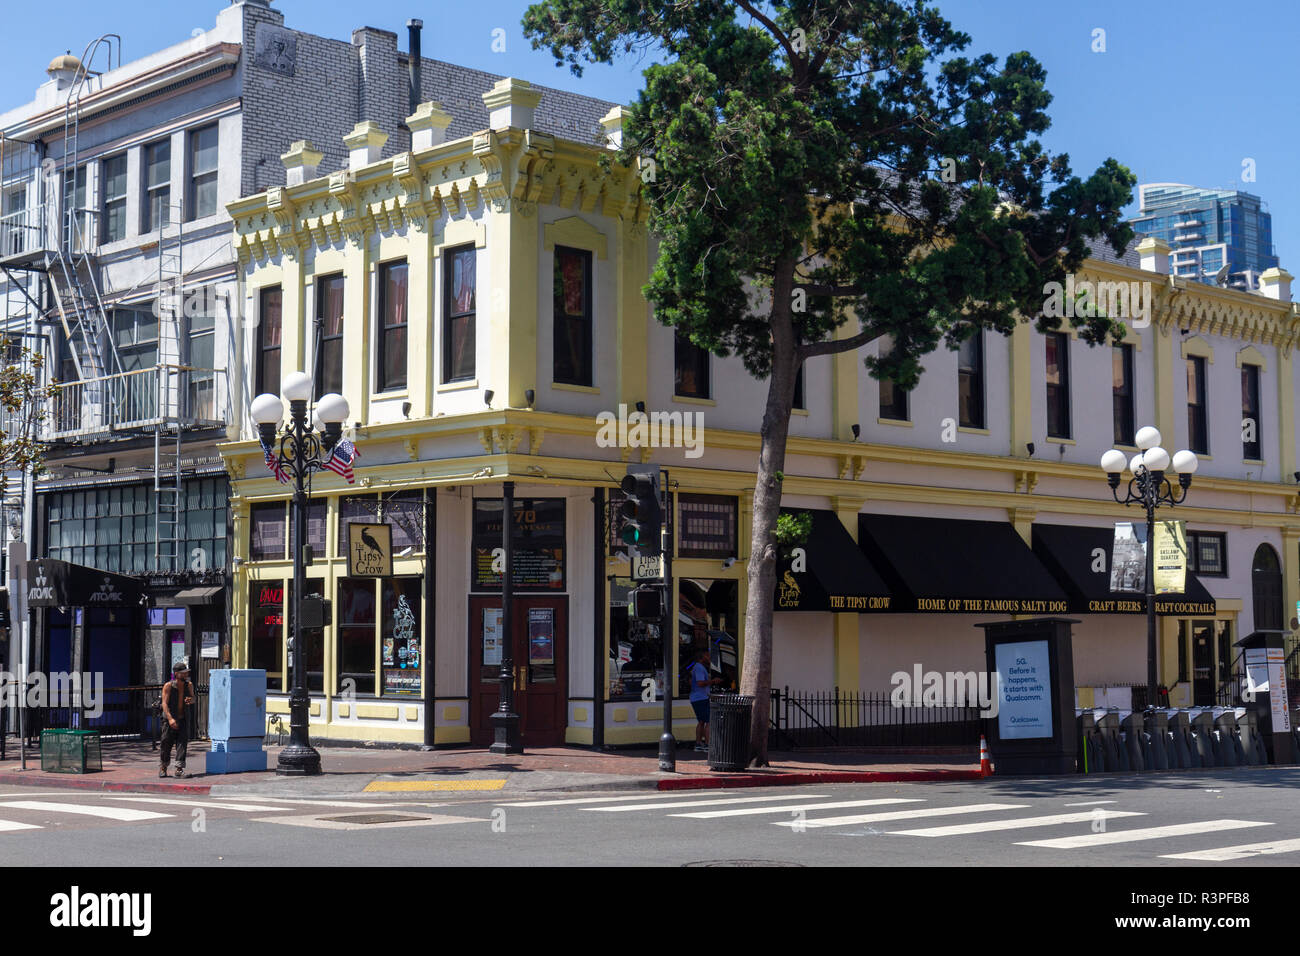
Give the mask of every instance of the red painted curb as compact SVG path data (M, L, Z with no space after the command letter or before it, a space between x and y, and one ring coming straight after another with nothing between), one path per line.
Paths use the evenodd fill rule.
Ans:
M664 791L811 784L853 783L934 782L982 779L979 770L932 771L874 771L852 772L818 771L766 774L746 774L671 778L660 780L657 789Z
M51 779L51 775L38 771L27 773L0 773L0 785L13 785L118 792L175 793L206 795L210 793L211 785L189 784L138 783L62 777L58 779Z

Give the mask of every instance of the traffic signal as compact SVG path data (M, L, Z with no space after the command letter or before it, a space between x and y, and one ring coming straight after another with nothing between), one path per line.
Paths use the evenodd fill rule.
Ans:
M644 585L635 589L631 593L631 617L636 620L654 623L661 622L664 614L664 587L657 585Z
M620 507L621 524L619 534L624 543L637 549L641 555L659 554L662 519L662 511L659 500L658 477L657 472L628 473L621 482L624 499Z

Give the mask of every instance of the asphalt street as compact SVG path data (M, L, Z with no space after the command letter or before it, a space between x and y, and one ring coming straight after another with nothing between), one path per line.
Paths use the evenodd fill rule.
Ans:
M209 867L282 866L708 865L1033 866L1232 867L1300 864L1299 769L1271 768L1160 776L990 780L947 784L855 784L664 792L375 794L295 795L291 783L267 793L196 797L0 787L0 864L7 866L150 866L166 861Z

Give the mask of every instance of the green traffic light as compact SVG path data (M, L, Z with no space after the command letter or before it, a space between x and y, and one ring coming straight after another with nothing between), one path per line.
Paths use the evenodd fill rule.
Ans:
M641 537L641 528L634 523L630 522L623 527L621 533L621 537L625 544L636 545L640 543Z

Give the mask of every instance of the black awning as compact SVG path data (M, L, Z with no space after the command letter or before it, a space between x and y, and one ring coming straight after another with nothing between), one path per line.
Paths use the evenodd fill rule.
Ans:
M895 597L891 610L952 613L1055 614L1067 611L1067 596L1010 523L1004 522L867 514L859 516L859 542L863 551L880 572Z
M1112 527L1077 527L1035 523L1033 527L1033 549L1069 595L1069 613L1146 613L1145 594L1110 591L1110 567L1114 533ZM1156 613L1161 615L1180 616L1215 614L1216 602L1193 572L1187 571L1184 594L1158 594L1155 599Z
M186 606L201 605L214 603L218 597L224 594L225 587L197 587L179 591L173 598L174 602L178 605Z
M140 602L142 582L136 578L53 559L41 558L27 561L28 605L34 607L112 607L135 606Z
M802 545L806 566L802 571L793 571L791 559L778 563L774 609L780 611L812 611L857 612L889 610L892 599L889 588L876 570L866 559L833 511L815 509L782 509L786 513L811 513L812 523L808 539Z

